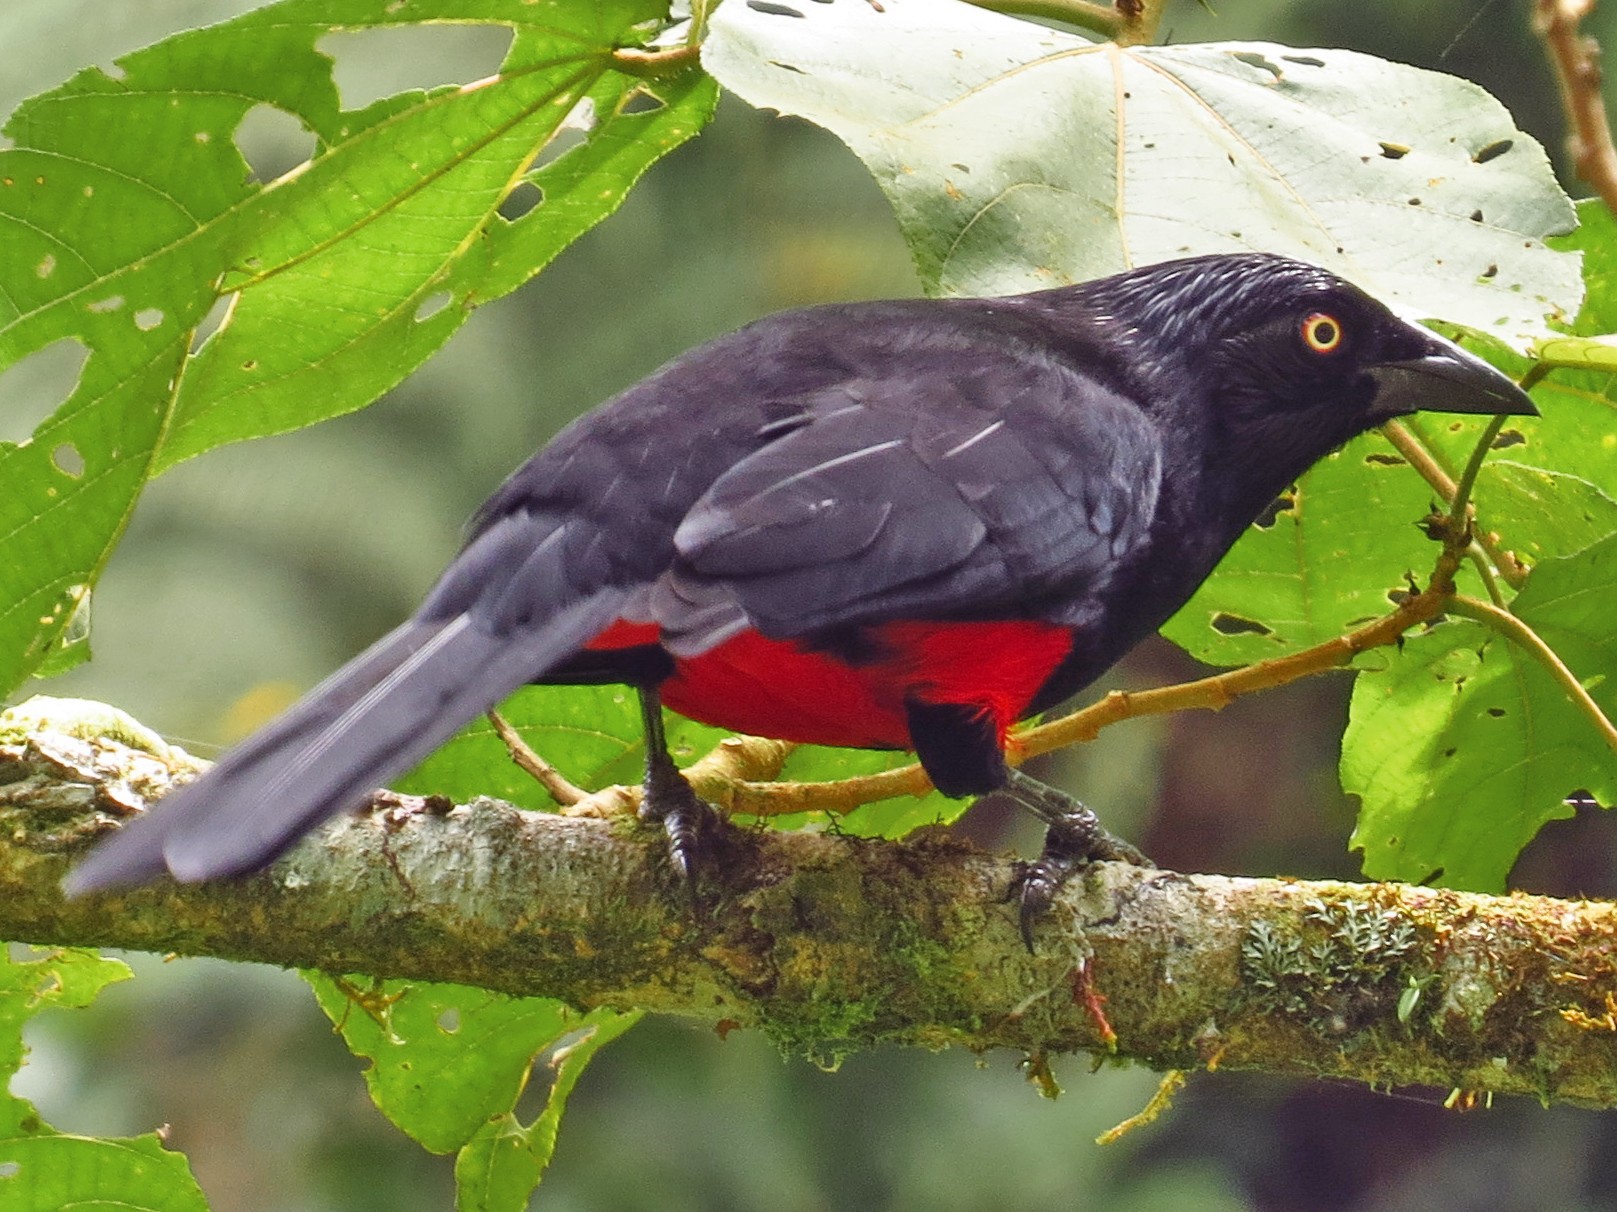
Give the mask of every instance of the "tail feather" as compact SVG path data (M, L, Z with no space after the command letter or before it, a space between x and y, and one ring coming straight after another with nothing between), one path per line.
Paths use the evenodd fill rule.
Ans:
M184 882L252 871L272 860L322 819L358 805L375 786L418 763L472 719L573 653L616 618L627 591L612 589L591 594L533 624L510 629L493 629L479 612L410 620L387 635L257 734L229 753L210 771L104 841L67 876L65 886L70 895L142 882L168 871Z

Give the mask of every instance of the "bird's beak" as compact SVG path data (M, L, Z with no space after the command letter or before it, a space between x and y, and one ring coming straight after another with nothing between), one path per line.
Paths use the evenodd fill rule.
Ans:
M1389 418L1424 410L1458 413L1539 416L1531 398L1507 376L1477 356L1441 337L1422 331L1422 348L1412 356L1388 361L1368 369L1378 388L1372 411L1378 416Z

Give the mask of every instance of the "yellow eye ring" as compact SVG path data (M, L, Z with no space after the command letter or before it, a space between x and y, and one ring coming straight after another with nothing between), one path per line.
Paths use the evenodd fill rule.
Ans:
M1324 354L1332 353L1341 347L1344 339L1343 325L1333 316L1322 312L1309 313L1302 321L1299 330L1304 344L1315 353Z

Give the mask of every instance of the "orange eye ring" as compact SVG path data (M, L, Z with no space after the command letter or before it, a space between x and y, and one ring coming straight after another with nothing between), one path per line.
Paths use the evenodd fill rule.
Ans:
M1304 344L1312 351L1319 354L1331 354L1342 346L1344 338L1344 327L1334 316L1323 312L1312 312L1302 320L1299 331Z

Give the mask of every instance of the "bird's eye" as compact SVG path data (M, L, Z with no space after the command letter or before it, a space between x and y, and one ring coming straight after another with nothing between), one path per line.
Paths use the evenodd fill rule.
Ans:
M1341 347L1344 337L1343 325L1333 316L1322 312L1312 312L1303 319L1300 326L1300 335L1306 346L1315 353L1331 354Z

